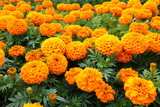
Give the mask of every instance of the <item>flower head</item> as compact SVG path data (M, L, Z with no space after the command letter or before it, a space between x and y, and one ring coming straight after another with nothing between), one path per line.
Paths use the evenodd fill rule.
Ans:
M43 7L46 8L53 7L53 5L52 1L48 0L46 0L42 2Z
M67 23L75 23L76 21L76 17L73 15L66 15L63 19L64 22Z
M59 14L54 14L54 17L53 15L54 20L59 20L59 21L63 20L63 15Z
M16 75L17 71L17 69L13 67L10 67L7 71L8 74L12 76Z
M13 57L17 56L24 55L25 49L25 47L19 45L15 45L9 49L9 55L11 55Z
M23 105L23 107L43 107L42 104L41 106L39 102L36 103L28 103Z
M32 50L28 52L25 56L26 61L30 61L39 60L42 55L42 53L40 49L35 49L37 50Z
M0 51L0 68L2 66L5 59L5 54L3 50L1 48Z

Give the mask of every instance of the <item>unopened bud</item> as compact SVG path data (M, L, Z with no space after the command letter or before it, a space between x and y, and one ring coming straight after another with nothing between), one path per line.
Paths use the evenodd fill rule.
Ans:
M49 95L50 102L53 104L55 101L57 97L57 96L58 95L53 93Z
M106 60L106 63L110 62L110 59L108 57Z
M120 73L119 72L116 76L116 79L119 80L121 78L122 74Z
M4 78L3 74L0 74L0 79L3 79Z
M156 70L156 65L157 67L156 63L150 63L150 69L151 73L154 73Z
M32 87L28 87L27 89L27 93L30 94L32 94L33 90L32 91Z

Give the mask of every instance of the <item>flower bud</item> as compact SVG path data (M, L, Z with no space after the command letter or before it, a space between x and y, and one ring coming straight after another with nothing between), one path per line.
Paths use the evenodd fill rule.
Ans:
M150 63L150 69L151 73L154 73L156 70L156 63Z
M32 87L28 87L27 89L27 93L30 94L32 94L33 90L32 91Z
M0 79L3 79L4 78L3 74L0 74Z
M121 78L122 74L120 73L119 72L116 76L116 79L119 80Z
M10 78L15 79L17 76L17 69L13 67L10 67L7 71L8 75L9 73Z
M57 97L57 96L58 95L53 93L49 95L50 102L53 104L55 101Z
M108 57L106 60L106 63L110 62L110 59Z

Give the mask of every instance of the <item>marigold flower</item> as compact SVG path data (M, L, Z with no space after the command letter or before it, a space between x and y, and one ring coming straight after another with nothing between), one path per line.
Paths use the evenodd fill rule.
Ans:
M29 4L23 4L18 8L17 9L17 10L22 12L23 13L31 11L31 5Z
M63 3L61 3L57 5L57 9L60 11L64 11L63 7L66 5Z
M59 14L54 14L53 19L56 20L61 20L59 21L63 20L63 15Z
M16 7L14 5L10 4L8 5L4 5L3 10L15 11L16 9Z
M4 5L3 1L0 1L0 6L4 6L5 4Z
M53 20L53 16L48 14L45 14L44 17L44 23L51 23Z
M56 30L56 32L60 33L62 31L63 27L60 23L51 23L52 26L55 26Z
M67 44L71 42L72 42L72 36L60 35L62 36L58 36L58 38L62 40L65 44Z
M131 23L133 18L131 17L133 16L127 15L123 15L118 19L120 20L118 20L120 24L125 25Z
M5 54L3 50L1 48L0 51L0 66L1 68L5 59Z
M4 51L6 47L5 40L1 40L0 43L0 49L2 49Z
M111 0L110 3L115 4L117 4L121 2L118 0Z
M75 11L71 11L69 14L69 15L73 15L77 18L80 18L80 13L82 13L78 10L73 10Z
M23 105L23 107L43 107L42 104L41 106L39 102L36 103L28 103Z
M93 38L87 38L82 42L85 44L86 48L88 48L93 49L95 45L95 40L98 38L94 37L91 37Z
M102 73L97 70L93 68L88 68L88 67L86 68L79 73L76 77L76 83L78 87L79 88L84 91L89 92L89 93L97 89L98 88L102 87L102 84L106 84L105 83L102 78L103 78L103 77Z
M148 19L152 17L152 12L148 9L141 9L143 15L141 16L145 19Z
M25 1L21 1L17 3L17 8L19 8L22 4L26 4L26 2Z
M123 10L127 8L127 6L125 2L119 2L119 4L118 2L116 6L122 8Z
M160 20L159 19L155 19L155 20L151 20L151 22L149 22L149 23L153 29L158 29L159 31L160 27ZM153 19L154 19L154 17L152 18Z
M149 9L153 14L154 15L158 14L158 12L159 12L157 8L157 4L155 2L151 2L147 1L149 2L144 3L144 5L143 5L145 9Z
M35 2L43 2L45 0L35 0Z
M36 12L40 12L40 11L44 10L42 5L37 5L35 10Z
M110 9L117 6L116 5L116 4L109 3L106 7L109 12L110 12Z
M154 2L158 5L157 6L160 4L159 0L148 0L148 2Z
M24 82L28 84L39 84L43 81L46 80L49 73L49 71L47 65L41 61L30 61L32 62L27 62L26 64L22 66L20 74L21 74L21 77Z
M147 105L151 105L149 104L154 102L152 101L154 101L156 96L157 96L156 87L155 87L153 82L150 80L140 79L142 78L136 77L131 77L133 78L129 78L124 85L124 89L126 92L125 91L125 96L131 100L133 104L144 105L149 106Z
M80 15L80 18L84 20L85 19L89 19L93 17L93 15L94 15L92 10L85 10L87 11L82 11Z
M77 36L80 38L85 38L89 36L89 31L87 31L83 29L82 29L78 32Z
M19 45L15 45L9 49L9 55L11 55L13 57L17 56L24 55L25 49L25 47Z
M53 93L49 95L49 98L51 102L54 102L56 100L57 96L58 95Z
M98 5L94 5L94 10L95 12L97 8L101 6L102 6L104 5L97 4ZM106 6L104 6L104 7L105 7Z
M137 4L141 4L141 1L139 0L129 0L127 3L127 8L131 8L134 4L139 3Z
M118 72L122 74L120 80L121 82L125 83L128 79L128 78L132 77L130 78L137 77L139 76L138 73L139 72L134 71L132 68L123 68Z
M63 8L63 11L72 11L73 9L72 5L70 4L65 4Z
M149 27L146 23L142 23L132 22L129 28L129 31L132 32L137 32L143 34L147 34L148 32Z
M107 7L108 4L110 4L110 2L106 2L108 1L102 3L102 5L106 7Z
M52 37L53 38L46 39L46 40L42 42L41 49L44 56L50 56L52 53L63 54L65 53L65 44L61 39Z
M98 28L93 31L91 35L91 37L95 37L98 38L104 35L104 34L108 34L107 29L102 27L100 28Z
M149 45L148 46L148 41L146 39L144 35L138 33L132 32L125 34L121 39L122 44L124 51L125 51L132 54L140 54L146 51Z
M60 54L53 53L53 54L48 57L47 59L47 63L49 70L50 73L53 74L60 75L64 73L67 69L68 63L67 59L64 55Z
M107 8L102 5L101 5L95 9L96 13L101 13L99 14L107 13L109 11L108 8Z
M93 8L93 6L91 4L87 3L86 3L82 6L81 11L92 10Z
M97 98L100 99L101 102L106 103L107 101L111 101L114 100L115 91L112 89L112 87L107 84L105 84L104 88L99 88L95 90Z
M17 69L13 67L10 67L7 71L8 74L12 76L16 75L17 71Z
M11 12L12 11L6 10L0 10L0 16L2 16L9 15Z
M65 54L67 58L73 61L74 61L85 58L87 54L87 50L85 46L82 42L76 41L72 41L74 42L70 42L70 43L66 45L66 50Z
M74 67L75 68L70 68L68 72L67 70L65 74L65 79L70 85L76 83L76 76L78 76L78 75L83 69L82 68Z
M72 32L72 35L77 35L80 30L81 30L81 26L79 25L70 25L66 27L66 29L64 27L63 32L65 32L65 30L68 32Z
M49 7L51 8L46 8L45 14L54 15L55 14L55 10L54 7Z
M47 61L47 57L42 57L38 60L43 62L46 63Z
M32 50L28 52L25 56L25 60L31 62L29 61L39 60L42 55L42 53L40 49L35 49L37 50Z
M101 51L99 52L105 55L109 55L113 54L122 50L122 47L120 41L117 36L111 35L106 34L96 39L95 44L95 48L99 51Z
M18 19L23 19L24 17L23 13L19 11L14 11L9 14L10 15Z
M73 3L72 6L73 10L78 10L82 7L79 6L81 5L77 3Z
M46 0L42 2L43 7L46 8L53 7L53 5L52 1L48 0Z
M76 17L73 15L66 15L63 19L64 22L67 23L75 23L76 21Z
M26 32L28 28L28 24L22 19L14 19L16 20L12 20L7 23L7 29L9 32L10 33L13 35L21 35Z
M128 53L123 50L119 52L116 54L116 60L119 62L127 63L131 61L129 60L132 60L132 54L130 53Z
M112 17L119 16L121 16L122 12L122 9L119 7L112 7L114 8L110 8L110 12L112 13Z

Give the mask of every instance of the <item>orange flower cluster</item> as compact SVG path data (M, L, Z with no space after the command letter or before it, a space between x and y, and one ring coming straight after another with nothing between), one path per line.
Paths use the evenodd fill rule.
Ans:
M108 34L104 35L96 39L95 44L95 48L99 51L101 51L99 52L105 55L110 55L116 53L114 52L118 52L122 50L121 44L119 39L117 39L119 38L113 35L109 35Z
M89 36L90 34L88 30L87 32L87 30L82 28L78 33L77 36L80 38L85 38Z
M53 93L49 95L50 102L51 101L55 101L57 97L57 96L58 95Z
M7 23L7 29L9 32L10 33L13 35L21 35L26 32L28 28L28 24L22 19L14 19L16 20L12 20Z
M68 4L61 3L57 5L57 9L60 11L66 11L79 10L80 9L80 5L78 3Z
M144 53L147 49L149 45L148 46L148 41L146 39L144 35L138 33L132 32L125 34L121 39L122 44L124 51L125 51L132 54L139 54Z
M18 45L16 45L14 46L9 49L9 55L11 55L13 57L17 56L24 55L25 49L25 47Z
M63 74L66 70L68 65L68 63L67 59L64 55L60 54L53 53L53 54L48 57L47 59L47 63L49 70L50 73L53 74L59 75Z
M43 15L44 17L44 23L51 23L53 20L53 16L48 14Z
M99 14L107 13L108 12L108 8L104 7L106 6L101 5L100 6L96 6L95 9L96 13L101 13Z
M46 23L44 23L40 25L39 29L39 33L43 35L44 36L50 37L55 35L56 33L56 27L54 25Z
M83 69L76 67L74 68L70 68L68 72L67 70L65 74L65 79L70 85L76 83L76 76L78 76L78 75Z
M93 6L91 4L87 3L86 3L82 6L81 11L92 10L93 8Z
M116 54L116 60L119 62L127 63L131 61L132 59L132 54L130 53L128 53L123 50L119 52Z
M159 10L158 12L157 4L154 2L149 2L149 1L145 3L144 6L145 9L149 9L152 13L154 15L158 14Z
M17 71L17 69L13 67L10 67L7 71L8 74L12 76L16 75Z
M149 104L154 102L152 101L154 101L157 94L156 89L156 87L155 87L153 82L150 80L140 79L142 78L136 77L132 77L134 78L129 78L124 85L124 89L126 92L125 91L125 96L131 100L133 104L144 105L149 106L147 105L151 105Z
M68 43L72 42L72 37L67 35L62 35L57 37L62 40L65 44L69 44Z
M80 30L81 30L81 26L77 25L68 25L70 26L65 26L65 29L64 27L63 32L71 32L72 34L73 35L77 35Z
M119 16L121 16L122 12L122 8L118 7L112 7L110 10L111 14L112 12L112 17Z
M23 13L25 13L31 11L31 5L29 4L21 4L19 8L15 9L22 12Z
M40 12L40 11L44 10L42 5L37 5L35 10L36 12Z
M95 37L98 38L104 35L104 34L108 34L107 29L102 27L101 28L97 28L91 33L91 37Z
M73 15L77 18L80 18L80 13L82 13L78 10L73 10L75 11L72 11L68 14Z
M7 5L4 5L3 10L15 11L16 10L16 6L15 6L11 4Z
M158 16L154 16L156 17L152 17L151 21L149 23L153 29L157 29L160 30L160 17Z
M53 7L53 5L52 1L48 0L44 0L42 3L43 7L46 8Z
M18 19L23 19L24 17L23 13L19 11L12 11L14 12L10 12L10 14L8 14Z
M1 48L0 51L0 68L2 66L5 59L5 54L3 50Z
M56 32L60 33L62 31L63 27L60 23L52 23L50 24L56 28Z
M149 27L146 23L142 23L132 22L129 28L129 31L132 32L137 32L142 34L146 34L150 31L148 31Z
M41 61L30 61L32 62L27 62L26 64L22 66L20 74L21 74L21 79L28 84L39 84L43 81L46 80L49 73L49 71L47 65Z
M37 50L32 50L28 52L25 56L25 60L31 62L29 61L39 60L42 55L42 53L40 49L35 49Z
M2 49L4 51L6 47L5 40L1 40L0 43L0 49Z
M63 15L59 14L54 14L53 19L57 21L58 19L59 21L63 20Z
M52 53L63 54L65 53L65 44L61 39L52 37L48 39L46 39L46 40L42 42L41 49L44 56L50 56Z
M45 13L45 14L54 15L55 13L55 11L54 7L49 7L51 8L46 8Z
M80 14L80 18L84 20L84 19L88 19L92 18L94 14L92 10L85 10L87 11L82 11Z
M64 22L67 23L75 23L76 21L76 17L73 15L66 15L63 19Z
M23 107L43 107L42 104L41 106L39 102L36 103L28 103L23 105Z
M124 83L126 83L127 80L131 77L131 78L140 76L137 74L139 73L135 71L131 68L125 68L127 69L123 68L117 73L121 73L121 76L120 81Z
M134 4L140 4L141 6L141 1L139 0L129 0L127 3L127 8L131 8Z
M88 48L93 49L95 45L95 40L98 38L94 37L91 37L93 38L87 38L82 42L85 44L86 48Z
M85 58L87 54L87 50L85 46L86 45L81 42L77 41L72 41L74 42L70 42L70 43L66 45L66 50L65 54L67 58L73 61L74 61Z

